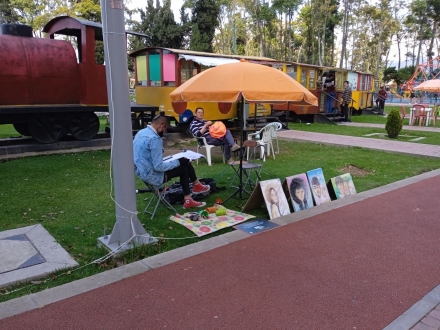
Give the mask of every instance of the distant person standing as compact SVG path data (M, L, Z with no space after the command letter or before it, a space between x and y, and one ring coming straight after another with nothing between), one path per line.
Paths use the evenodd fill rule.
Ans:
M382 86L379 91L378 96L378 106L380 110L381 115L382 114L384 113L384 109L385 101L386 100L388 96L386 91L384 87Z
M412 104L414 100L415 96L414 90L411 90L410 93L410 104Z
M332 111L333 106L333 102L336 95L335 90L335 80L334 75L333 73L329 73L328 77L325 79L324 86L326 94L327 94L326 99L326 114L330 114L334 111Z
M350 86L348 81L344 81L344 90L342 94L342 100L341 107L341 111L344 117L344 121L347 122L349 121L348 115L349 105L352 101L352 90Z

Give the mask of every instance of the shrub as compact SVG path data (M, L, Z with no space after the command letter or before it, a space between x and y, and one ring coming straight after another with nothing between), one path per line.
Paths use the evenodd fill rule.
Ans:
M402 128L403 121L402 120L399 111L395 109L393 109L387 117L386 125L385 128L388 134L388 137L391 138L397 139L398 136Z

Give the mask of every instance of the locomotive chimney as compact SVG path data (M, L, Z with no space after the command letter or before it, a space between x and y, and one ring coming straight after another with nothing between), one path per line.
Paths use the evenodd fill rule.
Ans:
M7 24L2 24L1 27L0 34L5 35L9 35L25 37L33 37L33 31L31 26L20 24L13 24L5 23Z

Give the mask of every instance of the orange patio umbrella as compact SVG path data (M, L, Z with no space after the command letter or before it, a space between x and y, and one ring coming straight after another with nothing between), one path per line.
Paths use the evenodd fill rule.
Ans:
M440 90L440 79L435 79L431 80L428 80L422 83L413 89L417 90L432 92L439 92Z
M318 105L318 100L314 95L299 83L282 71L264 65L251 63L241 60L240 62L221 65L209 69L193 77L177 88L170 95L172 102L208 102L231 103L242 101L242 99L249 103L280 103L293 102L303 104Z
M241 113L244 117L244 101L251 103L280 103L293 102L303 104L318 105L317 97L299 83L282 71L263 65L250 63L241 59L240 62L221 65L209 69L193 77L174 90L170 95L175 111L178 112L178 108L177 103L183 103L186 107L186 102L219 102L219 111L225 113L229 112L231 104L235 102L241 102ZM243 192L247 192L242 188L243 170L243 148L240 148L240 164L239 187L225 202L238 193L241 201ZM241 125L241 136L243 136L243 125ZM241 147L243 147L243 141L241 140Z

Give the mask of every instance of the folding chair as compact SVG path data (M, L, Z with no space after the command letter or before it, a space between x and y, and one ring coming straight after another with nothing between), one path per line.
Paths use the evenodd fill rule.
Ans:
M160 187L155 186L146 182L144 182L149 189L152 193L153 194L148 203L144 211L144 213L150 214L151 215L151 219L154 219L153 218L160 203L161 203L169 209L174 211L174 213L178 213L175 208L171 205L167 199L166 200L167 185L165 184ZM154 205L154 208L151 212L149 209L151 204L152 207ZM153 204L152 204L154 200L156 200L155 204Z
M266 155L264 151L265 146L260 144L255 140L247 140L243 142L243 147L246 147L248 150L248 161L243 161L242 166L243 172L243 176L242 189L249 193L251 192L246 191L246 187L248 186L253 190L258 183L261 179L261 173L263 166L263 158L256 159L256 155L259 154L259 148L263 148L261 154ZM234 162L229 165L234 169L235 174L231 181L230 187L235 188L239 188L235 183L235 179L239 179L240 169L240 164L239 160ZM251 174L255 174L255 178L253 179ZM257 162L260 161L260 163Z
M207 149L206 150L206 158L209 166L213 165L212 164L211 155L211 149L217 146L208 144L205 137L200 137L192 135L196 138L197 142L197 153L200 153L200 149L203 148ZM223 150L223 146L221 146L223 159L223 163L225 163L225 158ZM198 158L196 161L197 165L198 163Z

